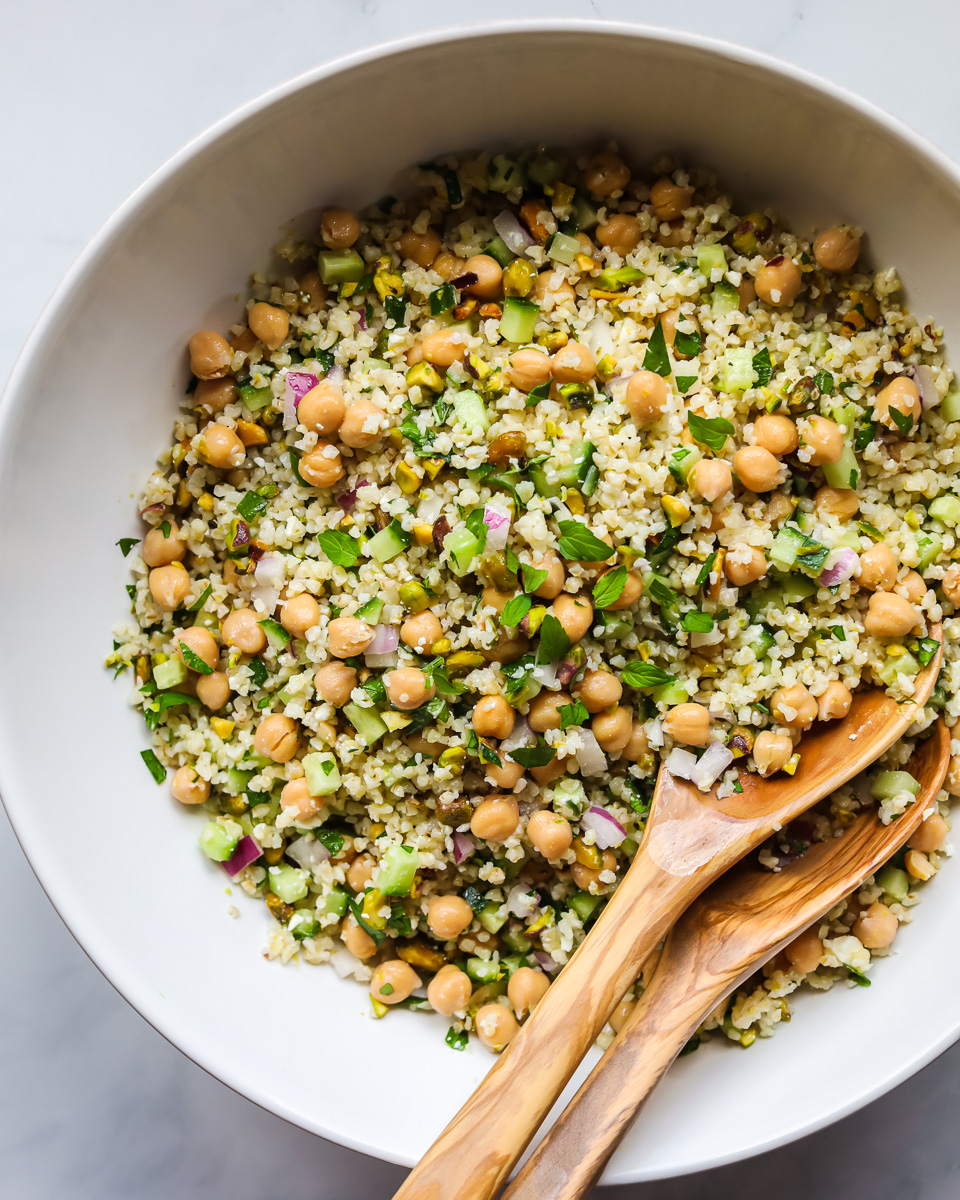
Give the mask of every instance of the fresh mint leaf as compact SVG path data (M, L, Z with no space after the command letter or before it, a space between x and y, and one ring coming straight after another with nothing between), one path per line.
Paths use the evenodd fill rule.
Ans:
M360 557L357 541L348 534L339 530L324 530L317 535L317 541L324 554L331 562L344 567L350 567L356 564Z
M627 664L621 673L621 682L638 689L643 689L657 687L675 682L676 677L668 673L653 663L635 662Z
M506 627L516 627L531 608L532 602L529 596L524 594L517 594L508 601L500 617L500 625Z
M560 536L558 547L560 553L565 559L586 562L596 562L607 561L616 551L591 532L583 522L568 520L559 522Z
M651 371L665 378L671 376L671 367L662 322L658 320L648 343L642 366L644 370Z
M540 641L537 656L537 662L543 665L560 660L567 652L571 645L571 641L558 618L551 613L547 613L544 617L539 630Z
M618 600L625 589L628 574L626 565L621 565L602 575L593 588L593 597L595 606L600 609L607 608Z
M732 435L735 431L733 424L725 418L710 418L702 417L695 413L689 412L687 422L689 431L695 440L711 449L714 453L718 453L722 450L728 436Z

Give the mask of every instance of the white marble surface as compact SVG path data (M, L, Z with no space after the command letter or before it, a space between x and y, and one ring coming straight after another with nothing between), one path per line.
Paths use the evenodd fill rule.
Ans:
M960 15L947 0L876 0L868 6L824 0L687 0L681 7L627 0L491 0L473 13L436 0L272 0L170 0L148 6L123 0L18 4L0 4L4 49L0 109L5 115L0 196L0 379L4 379L42 304L85 241L137 183L194 134L244 100L332 56L409 32L469 20L542 14L646 20L745 42L832 78L884 105L960 157L958 42ZM261 1111L201 1072L147 1026L104 981L72 940L47 902L0 815L0 877L4 882L0 943L0 1197L12 1200L159 1200L200 1197L365 1200L391 1196L404 1172L321 1141ZM884 1200L943 1200L960 1195L960 1144L955 1133L960 1100L958 1048L892 1094L828 1130L759 1159L686 1179L605 1192L613 1200L641 1193L653 1200L702 1200L716 1196L776 1194L781 1200L828 1194ZM757 1081L765 1104L790 1080ZM891 1014L892 1026L917 1014Z

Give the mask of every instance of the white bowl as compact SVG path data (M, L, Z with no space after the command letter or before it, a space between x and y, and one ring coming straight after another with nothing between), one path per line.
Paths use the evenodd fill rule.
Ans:
M126 565L114 542L139 530L134 500L171 425L186 376L185 342L193 329L231 324L249 271L261 264L289 220L331 201L359 206L384 194L397 170L450 149L616 138L639 166L663 148L718 169L743 210L775 204L800 231L841 220L865 226L874 262L899 266L914 310L954 331L960 324L960 301L950 265L960 261L960 177L956 166L906 127L835 87L754 53L679 33L600 23L543 21L432 35L351 57L295 80L223 121L161 168L109 221L68 275L34 331L0 405L0 624L7 634L0 678L0 788L14 828L46 892L90 957L145 1018L200 1065L252 1100L317 1134L398 1163L415 1162L493 1061L477 1044L458 1055L444 1044L445 1019L401 1011L372 1022L364 990L327 969L285 968L264 962L265 912L240 894L241 920L229 920L225 876L196 851L197 820L152 783L137 753L148 744L141 720L125 705L129 682L113 683L103 664L112 623L125 616ZM610 1165L609 1183L659 1178L739 1159L809 1132L862 1105L919 1069L959 1036L960 961L951 956L960 873L948 866L925 896L916 922L899 937L897 955L876 965L873 987L799 998L794 1024L746 1052L712 1046L677 1064Z

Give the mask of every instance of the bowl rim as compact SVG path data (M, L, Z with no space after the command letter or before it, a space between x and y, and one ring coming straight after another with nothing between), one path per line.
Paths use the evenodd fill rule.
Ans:
M720 39L667 26L592 18L522 18L443 26L400 38L388 39L331 59L253 97L208 126L156 167L100 226L75 259L42 308L16 359L0 398L0 440L7 440L21 392L26 392L34 363L42 356L45 335L58 321L98 258L138 215L153 193L206 148L256 114L317 81L352 71L359 66L434 45L507 35L573 33L610 35L683 46L764 71L824 95L886 131L898 143L918 152L960 192L960 165L924 134L853 91L776 56ZM113 954L101 940L97 923L74 920L53 872L45 872L43 843L17 824L17 811L27 807L29 796L15 790L5 766L7 751L0 739L0 799L17 840L42 890L85 955L111 986L157 1033L204 1071L247 1100L300 1128L369 1156L403 1166L415 1165L416 1157L390 1154L371 1142L295 1114L278 1096L258 1092L204 1043L174 1025L159 998L126 968L122 955ZM602 1182L608 1185L648 1181L708 1170L773 1150L834 1123L890 1091L933 1061L960 1038L960 1013L927 1049L894 1069L844 1103L828 1103L815 1118L797 1122L758 1142L726 1153L691 1159L675 1170L647 1172L641 1167L614 1173Z

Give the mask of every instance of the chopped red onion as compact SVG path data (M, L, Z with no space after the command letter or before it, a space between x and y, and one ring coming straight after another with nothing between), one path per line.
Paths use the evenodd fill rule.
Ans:
M149 505L140 511L140 515L143 516L149 513L163 512L166 506L163 502L160 502Z
M697 763L696 756L691 752L676 746L669 754L663 765L668 772L676 777L689 780L692 778L692 772L696 769Z
M285 853L290 857L302 868L313 874L320 866L324 862L331 858L331 853L322 843L315 839L302 836L286 846Z
M487 536L486 543L492 550L503 550L506 546L510 529L511 517L510 511L503 506L490 502L485 505L484 512L484 523L487 528Z
M240 872L260 857L262 853L261 847L252 836L246 835L239 841L231 857L220 864L231 878L236 878Z
M395 626L381 623L376 626L373 640L367 648L366 653L377 655L391 653L397 650L399 639L399 629Z
M936 385L935 377L932 369L926 365L919 365L910 368L908 373L913 377L919 392L922 408L927 410L939 405L941 401Z
M524 717L518 715L511 732L500 744L500 750L504 753L508 753L522 746L534 744L537 740L536 735L531 729Z
M355 974L358 968L362 966L361 960L356 957L344 946L331 956L330 962L340 978L346 978Z
M596 844L600 849L612 848L620 845L627 835L626 830L615 817L605 809L592 804L581 817L580 822L581 828L590 830L595 834Z
M344 367L340 365L335 365L326 372L324 377L327 382L340 384L346 379L346 372Z
M560 970L560 964L555 961L550 954L542 950L534 951L534 957L543 970L550 974L554 974Z
M354 310L358 313L358 328L362 331L367 331L367 324L365 306L361 305L358 309Z
M522 255L531 247L535 245L536 241L524 227L516 215L508 210L503 210L493 221L494 228L513 254Z
M818 579L820 586L829 587L835 586L859 574L860 570L860 558L852 548L846 547L841 547L831 551L827 558L823 569Z
M532 677L540 683L543 687L552 688L557 684L557 679L558 663L555 662L546 664L537 664L532 671Z
M254 575L256 583L251 593L252 598L261 602L268 615L276 609L285 580L285 557L277 552L264 553L255 566Z
M539 909L540 896L535 890L523 885L515 885L509 892L507 900L507 906L510 913L519 918L524 919L530 916Z
M357 500L359 490L366 487L370 486L369 481L363 480L359 480L350 491L341 493L337 498L337 504L346 512L350 512L354 506Z
M708 746L689 776L690 780L701 790L706 790L714 784L733 762L735 757L733 751L718 740L714 740Z
M452 836L453 846L453 855L455 864L459 865L467 859L471 857L475 851L475 844L471 838L467 834L460 832L454 832Z
M444 503L444 497L432 489L424 492L419 502L416 515L419 522L433 526L442 511Z
M614 391L627 383L634 373L635 372L619 375L613 377L602 385L602 390L612 399L614 396Z
M285 382L283 420L283 429L292 429L297 423L296 410L303 397L318 384L317 376L304 372L294 372L288 371L284 378Z
M587 777L599 774L607 770L607 759L592 731L582 728L579 732L582 744L576 755L581 774Z

